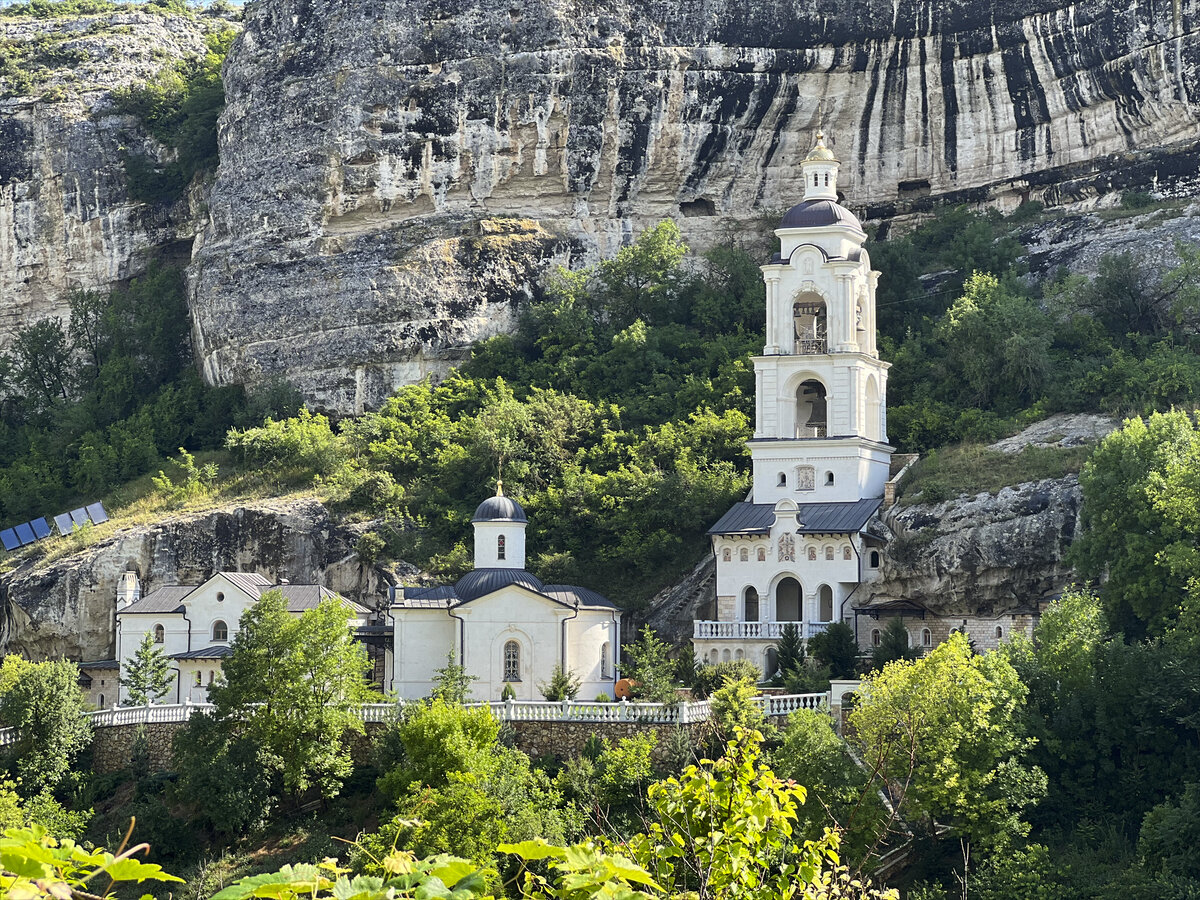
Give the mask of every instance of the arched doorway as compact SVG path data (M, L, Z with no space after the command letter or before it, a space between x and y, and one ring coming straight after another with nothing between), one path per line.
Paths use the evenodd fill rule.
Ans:
M760 617L759 600L759 596L757 590L753 587L747 587L745 591L744 600L744 621L749 622L758 622Z
M821 585L818 592L819 604L819 618L821 622L833 622L833 593L832 588L828 585Z
M796 394L796 437L826 437L827 413L826 388L817 380L806 380L798 386Z
M782 579L776 587L776 620L782 622L797 622L802 621L801 610L801 584L794 578L789 576Z

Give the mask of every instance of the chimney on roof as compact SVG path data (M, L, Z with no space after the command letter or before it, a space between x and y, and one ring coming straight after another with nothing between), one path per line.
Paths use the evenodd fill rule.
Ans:
M118 583L116 598L117 609L122 610L135 603L140 599L142 591L141 583L136 570L128 569L121 577Z

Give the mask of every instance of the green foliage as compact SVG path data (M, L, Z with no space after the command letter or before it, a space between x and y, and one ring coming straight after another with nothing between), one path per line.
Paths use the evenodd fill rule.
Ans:
M139 861L133 856L148 849L146 844L137 845L115 855L103 850L89 850L70 839L57 840L39 824L25 828L9 828L0 839L0 894L13 900L32 900L38 898L94 897L102 889L104 897L111 897L114 885L139 884L149 881L182 883L182 879L165 873L160 866Z
M836 679L851 679L856 677L856 665L859 651L852 627L847 622L836 622L829 625L825 630L809 639L808 648L811 657L830 672L830 677Z
M637 683L631 693L637 699L650 702L671 703L677 700L676 662L673 657L671 645L660 639L649 626L644 626L637 641L624 647L626 662L622 674Z
M771 755L773 769L781 777L805 785L808 791L808 801L798 813L798 829L807 839L817 839L831 823L842 834L842 855L859 864L883 836L886 826L886 812L868 775L855 764L844 741L834 731L832 719L827 711L799 710L789 716L778 747Z
M575 700L581 685L580 679L571 670L564 670L561 665L556 664L547 683L538 685L538 689L547 701Z
M593 746L585 749L583 756L570 758L559 775L557 783L567 796L571 797L589 813L593 830L629 834L640 824L644 808L644 794L653 774L652 756L656 743L654 733L643 733L627 738L612 740L593 737Z
M806 653L800 630L796 623L789 622L785 624L781 630L780 638L776 647L777 661L777 673L767 673L784 677L791 673L798 671L805 663Z
M921 656L921 647L910 647L910 637L902 617L893 617L882 631L880 642L872 651L872 665L875 670L881 670L889 663L899 660L915 660Z
M132 657L124 661L124 675L119 682L128 690L127 705L142 706L153 703L166 694L170 688L174 678L169 659L160 645L154 643L152 635L147 631Z
M279 773L283 790L297 795L315 787L326 797L336 796L352 765L347 737L364 732L357 706L379 698L367 681L367 661L364 649L354 638L348 622L350 611L340 598L323 599L318 606L293 617L280 591L269 591L244 613L223 667L224 680L210 688L216 721L225 725L233 735L249 738L268 759L270 769Z
M701 664L695 667L691 681L691 688L693 696L698 699L706 699L718 688L731 681L748 681L752 684L757 683L761 674L753 662L743 659L710 664Z
M190 365L187 311L181 270L151 264L145 274L107 294L77 292L70 297L70 322L20 328L11 352L0 359L0 512L9 521L28 518L99 497L161 465L161 456L182 446L193 450L220 445L228 428L247 413L241 389L205 387ZM64 366L59 358L59 335L65 335L70 361Z
M247 877L213 895L212 900L248 900L252 898L271 898L277 900L316 900L323 898L342 900L424 900L435 897L447 900L473 900L491 897L486 888L487 874L468 861L444 855L420 860L408 851L393 851L380 860L386 876L351 876L350 870L338 866L335 860L326 860L319 864L288 865L277 872Z
M390 733L390 739L398 741L404 749L403 761L380 779L380 790L391 799L396 799L413 784L436 788L445 786L448 773L483 776L493 772L497 758L495 751L500 727L486 707L468 709L437 697L427 704L407 708Z
M710 699L710 719L719 741L723 743L732 740L734 735L742 731L760 731L765 725L765 715L761 706L754 701L758 694L755 680L744 679L740 680L727 680L723 686L714 691Z
M6 666L4 690L0 697L0 723L17 729L17 739L5 749L4 757L8 770L14 777L23 796L31 798L46 790L53 790L65 779L76 755L89 745L91 738L90 722L83 717L83 698L78 686L78 668L68 660L53 660L39 663L27 663L21 666Z
M456 662L455 652L452 650L448 652L446 666L435 670L433 680L434 686L430 699L440 700L448 704L462 704L471 698L471 684L479 678L468 673L466 667Z
M962 634L954 634L922 660L893 662L865 681L858 704L849 716L849 726L865 763L873 773L908 788L894 801L910 819L945 824L973 842L996 847L1029 831L1021 817L1045 792L1045 774L1024 762L1031 743L1024 726L1023 704L1028 691L1003 653L973 654Z
M168 500L177 505L208 497L214 492L216 480L218 476L218 466L212 462L197 467L194 455L181 447L179 451L179 458L171 461L178 471L179 481L175 481L162 470L151 479L155 489Z
M207 36L205 56L183 61L163 70L150 82L113 91L112 98L118 112L135 117L161 143L173 152L174 158L164 163L144 155L125 153L123 157L130 192L137 199L152 203L173 203L197 174L215 168L218 159L217 122L225 101L220 69L236 32L227 30Z
M328 418L322 415L313 415L304 407L295 418L278 421L268 418L261 427L229 432L225 447L238 455L243 462L259 467L278 467L311 476L333 474L345 461L345 451L341 440L332 431Z
M1200 556L1196 549L1200 540L1200 484L1195 477L1200 456L1200 431L1189 414L1177 411L1127 420L1122 428L1103 440L1082 470L1080 480L1084 500L1080 518L1082 533L1071 549L1070 558L1082 577L1096 579L1107 576L1100 593L1111 625L1129 635L1162 634L1177 617Z

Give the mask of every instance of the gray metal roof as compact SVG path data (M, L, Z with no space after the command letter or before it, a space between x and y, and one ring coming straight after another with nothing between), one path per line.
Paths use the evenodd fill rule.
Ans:
M454 589L460 603L465 603L494 592L504 587L514 584L539 593L543 590L544 584L532 574L522 569L508 568L480 568L468 573L455 583Z
M502 495L497 495L483 501L477 508L471 522L492 521L509 521L523 523L527 522L527 517L522 507L512 498Z
M861 231L861 224L854 214L834 201L826 199L814 199L801 202L787 211L778 225L778 229L793 228L820 227L834 225L843 225L855 228Z
M176 585L169 585L157 588L126 608L118 610L118 615L129 614L177 613L183 611L182 601L194 590L196 586Z
M108 660L88 661L80 662L77 664L80 669L119 669L119 662L115 659Z
M168 658L179 660L202 659L221 659L231 656L233 651L229 646L222 645L220 646L211 646L183 653L173 654Z
M881 499L865 499L856 501L821 503L798 503L798 534L839 534L860 532L882 503ZM774 505L740 502L734 504L706 534L713 535L756 534L768 534L775 520Z
M571 585L547 585L542 589L541 593L568 605L584 607L614 609L619 609L614 603L598 593L589 589Z
M222 572L219 575L253 598L259 598L269 590L278 589L283 595L289 612L297 613L315 608L321 600L340 597L336 593L322 586L313 584L274 584L268 579L256 573ZM118 616L129 613L147 614L182 613L186 611L182 602L201 585L170 585L157 588L129 607L118 611ZM361 604L345 598L341 598L344 604L356 613L369 615L371 610Z
M571 607L618 609L616 605L596 591L573 585L544 585L534 576L525 570L515 569L481 568L467 574L453 586L440 586L424 589L406 587L403 601L397 604L405 608L432 609L447 609L487 595L510 585L523 587L560 604Z

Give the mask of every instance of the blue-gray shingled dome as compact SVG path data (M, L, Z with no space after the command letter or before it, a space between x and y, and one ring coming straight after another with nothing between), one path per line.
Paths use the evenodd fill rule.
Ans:
M545 585L531 573L521 569L501 568L480 568L466 574L454 584L454 588L459 602L467 602L513 584L525 587L540 593Z
M832 200L819 199L803 201L787 211L779 224L778 228L803 228L842 225L852 227L861 230L861 223L850 211Z
M514 500L506 496L497 495L489 498L481 503L475 511L472 522L491 521L510 521L523 523L528 521L525 513L521 506Z

